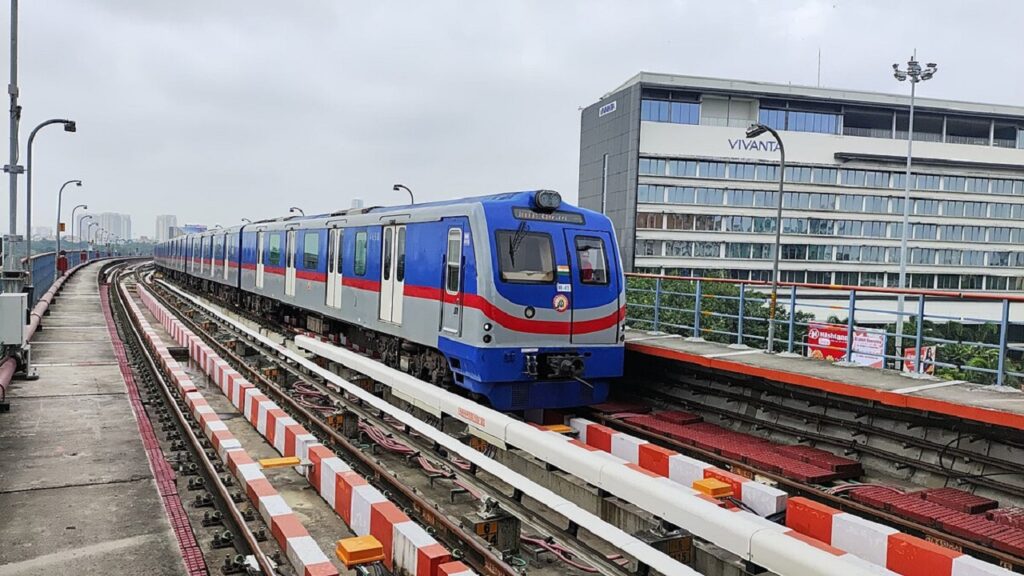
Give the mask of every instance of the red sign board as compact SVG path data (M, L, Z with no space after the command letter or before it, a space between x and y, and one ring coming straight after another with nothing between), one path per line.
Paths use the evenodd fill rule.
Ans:
M812 323L808 325L807 344L807 355L812 358L834 361L845 361L848 338L848 330L846 325L819 323ZM855 327L851 362L860 365L878 368L883 368L886 336L882 330Z

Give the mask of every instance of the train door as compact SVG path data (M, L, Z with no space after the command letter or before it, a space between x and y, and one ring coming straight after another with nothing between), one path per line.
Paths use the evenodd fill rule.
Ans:
M264 249L264 231L261 230L256 232L256 256L255 279L255 287L262 290L264 286Z
M225 233L224 237L223 258L223 279L226 280L229 278L229 247L232 241L229 235Z
M337 308L341 308L342 288L343 237L344 233L343 229L337 228L329 229L328 249L326 303L327 307Z
M286 256L285 283L285 294L288 296L295 296L295 281L296 275L295 260L297 248L296 235L296 231L292 229L287 231L286 236L286 241L285 252Z
M199 270L198 274L201 275L204 273L206 265L206 237L199 237Z
M463 233L461 228L455 227L449 229L447 237L447 247L443 262L444 266L442 308L442 318L441 325L442 331L456 336L461 335L463 294L462 278L463 250Z
M558 292L567 296L571 322L570 327L570 342L580 344L613 344L618 342L618 319L620 287L617 274L612 273L617 260L610 235L604 231L574 230L566 229L564 233L570 266L570 286L565 286L559 277ZM576 316L576 310L604 307L604 314L614 314L615 318L610 324L580 331Z
M210 243L211 247L210 254L210 277L215 278L216 277L218 261L220 258L220 254L222 247L222 241L216 236L210 236Z
M381 268L380 319L397 324L401 324L402 320L404 297L406 226L402 225L383 226Z

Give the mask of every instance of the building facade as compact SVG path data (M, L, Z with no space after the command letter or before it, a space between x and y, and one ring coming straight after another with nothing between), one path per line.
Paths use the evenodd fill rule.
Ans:
M641 73L582 112L579 199L581 206L606 213L614 222L626 270L697 276L715 274L737 279L770 280L780 152L770 134L747 140L744 129L758 121L778 130L785 146L786 160L780 279L787 282L898 287L909 104L908 96L705 78ZM1024 108L916 98L908 253L908 283L910 287L952 290L1024 290Z
M177 225L177 219L175 215L158 215L156 218L156 222L155 237L157 242L165 242L176 235Z
M97 222L99 227L119 238L129 240L132 238L131 216L127 214L108 212L92 214L92 219L86 222L87 227L91 222ZM90 215L87 213L80 216L79 226L81 222L81 218L85 218ZM92 234L96 234L95 227Z

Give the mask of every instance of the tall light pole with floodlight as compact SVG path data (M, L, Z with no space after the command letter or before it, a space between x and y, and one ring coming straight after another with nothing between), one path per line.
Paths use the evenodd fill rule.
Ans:
M95 237L92 231L93 226L99 226L98 222L92 221L86 229L87 231L87 236L89 245L91 246L94 242Z
M777 300L779 277L779 269L781 246L782 217L784 184L785 160L785 151L783 141L776 130L762 123L756 123L747 128L746 138L755 138L767 132L771 134L778 144L780 156L780 164L778 172L778 195L776 199L775 242L773 252L773 268L768 317L767 353L774 353L775 315L777 304ZM796 311L790 310L791 315Z
M405 190L408 194L410 198L410 204L414 204L415 202L413 194L411 190L406 186L402 184L393 184L393 191Z
M76 211L80 208L88 210L88 206L85 204L79 204L73 208L70 220L71 222L71 227L70 234L71 242L76 242L75 237L75 215Z
M73 133L77 131L77 126L74 121L66 119L51 119L43 122L36 126L31 132L28 139L27 148L27 168L26 172L27 180L26 203L26 270L31 271L32 244L31 236L32 200L32 193L33 171L32 167L33 147L34 140L38 132L43 128L50 125L62 124L65 132ZM31 279L29 276L29 281L31 284Z
M910 202L911 173L912 159L916 84L931 79L937 70L937 64L929 63L923 68L916 59L916 49L914 54L908 62L906 69L900 70L898 62L892 65L894 76L898 81L909 81L911 85L908 125L906 166L905 170L899 275L899 287L903 289L907 288L906 276L907 272ZM904 321L904 295L901 291L898 295L897 325L896 334L896 356L903 357L902 345Z
M3 169L9 176L9 227L5 243L9 244L14 243L17 236L17 176L24 170L18 165L19 155L19 129L22 109L18 102L19 91L18 82L18 0L11 0L10 9L10 75L8 91L10 101L9 118L9 162ZM3 251L3 291L13 293L21 289L22 273L12 246L8 244Z
M81 180L68 180L61 187L58 194L58 200L56 226L56 247L55 270L57 265L57 261L60 255L61 245L61 217L62 195L65 187L72 183L81 188L82 182Z

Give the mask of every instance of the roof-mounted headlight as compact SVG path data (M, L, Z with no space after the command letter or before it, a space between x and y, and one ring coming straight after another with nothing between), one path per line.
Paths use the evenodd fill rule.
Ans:
M533 199L534 207L538 210L548 212L556 211L560 206L561 202L561 198L558 192L551 190L538 190L535 194Z

